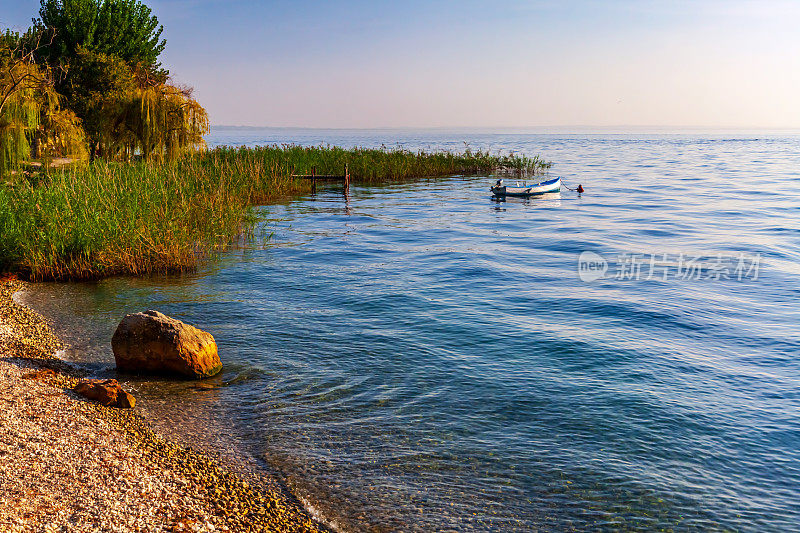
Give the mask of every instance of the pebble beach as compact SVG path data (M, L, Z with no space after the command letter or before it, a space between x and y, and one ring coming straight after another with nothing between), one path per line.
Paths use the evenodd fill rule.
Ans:
M54 357L61 345L42 316L14 302L12 295L26 286L18 280L0 281L0 532L103 531L116 532L203 531L325 531L292 496L272 480L247 481L218 462L157 434L136 410L105 407L79 397L71 390L82 376L80 371Z

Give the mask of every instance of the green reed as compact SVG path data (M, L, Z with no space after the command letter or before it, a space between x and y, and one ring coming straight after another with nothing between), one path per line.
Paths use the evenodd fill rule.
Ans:
M90 279L119 274L139 274L193 270L204 256L226 248L237 239L251 235L257 219L252 207L309 191L310 183L292 178L292 174L307 174L314 168L318 174L342 174L347 166L354 182L374 182L490 171L500 167L542 171L550 166L539 159L494 155L483 152L412 152L401 150L344 149L333 147L305 147L286 145L248 149L218 148L177 162L160 164L96 162L82 168L66 169L0 186L0 272L13 272L33 280L58 279Z
M533 173L541 172L549 168L551 164L537 157L491 154L487 152L466 150L460 153L441 151L432 152L420 151L355 148L349 149L328 146L306 147L295 145L283 145L241 149L220 148L210 153L221 160L234 160L243 157L252 158L277 167L289 174L309 174L314 167L318 174L343 174L347 166L354 181L372 182L484 172L490 172L499 168L511 169Z

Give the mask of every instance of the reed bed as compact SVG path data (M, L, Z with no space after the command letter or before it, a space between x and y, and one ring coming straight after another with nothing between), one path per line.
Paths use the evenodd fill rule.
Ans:
M343 174L347 165L353 180L366 183L483 172L491 172L497 169L516 170L534 174L549 169L551 164L536 156L490 154L490 152L465 150L459 153L443 151L432 152L397 149L392 150L359 148L347 149L329 146L307 147L295 145L275 145L248 149L219 148L209 153L209 157L217 161L230 161L243 159L259 161L271 168L277 168L288 174L308 174L315 167L317 174Z
M249 149L219 148L170 163L118 163L96 162L85 167L60 170L41 176L29 177L0 187L0 272L11 272L32 280L94 279L113 275L159 273L193 270L206 255L222 250L238 239L250 236L258 218L252 207L308 191L309 183L291 178L293 174L305 174L315 167L317 174L342 174L346 165L354 181L373 183L395 180L491 171L497 168L522 168L536 173L550 166L537 158L494 156L484 152L432 153L398 150L344 149L333 147L305 147L285 145Z

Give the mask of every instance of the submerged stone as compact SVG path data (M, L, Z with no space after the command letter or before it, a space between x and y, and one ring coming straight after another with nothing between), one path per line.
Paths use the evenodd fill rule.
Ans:
M129 393L123 390L116 379L86 379L79 382L74 389L76 393L89 399L96 401L105 406L110 406L122 408L133 408L135 405L135 398Z
M222 367L218 354L216 342L211 334L156 311L150 310L143 313L127 314L117 328L112 339L112 347L118 369L125 372L176 375L199 379L212 376L219 372Z

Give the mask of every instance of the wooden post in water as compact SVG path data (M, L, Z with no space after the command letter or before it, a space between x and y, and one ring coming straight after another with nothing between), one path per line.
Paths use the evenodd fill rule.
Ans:
M344 186L343 192L345 203L345 212L347 215L351 215L350 202L349 189L350 179L349 166L347 163L345 167Z

